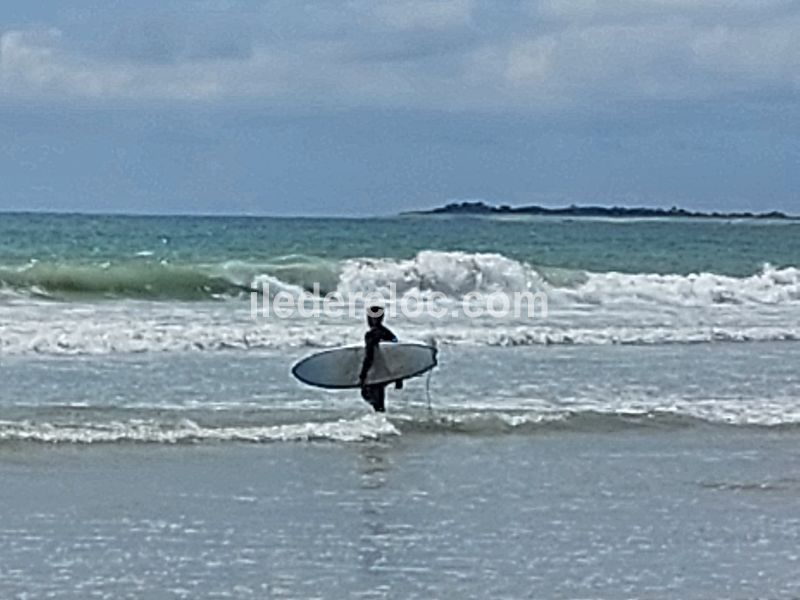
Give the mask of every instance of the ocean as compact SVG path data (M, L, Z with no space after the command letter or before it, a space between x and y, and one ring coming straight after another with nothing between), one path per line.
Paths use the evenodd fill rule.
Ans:
M797 598L800 589L800 221L616 220L502 217L488 218L415 216L357 219L1 214L0 230L0 598ZM374 415L356 391L327 391L302 385L289 374L294 362L318 350L362 342L366 297L389 292L387 325L403 340L437 344L440 367L387 393L387 414ZM267 318L253 313L252 290L266 290L268 300L336 294L354 310ZM466 307L528 293L546 299L546 311L467 314ZM395 310L408 298L424 299L441 314Z

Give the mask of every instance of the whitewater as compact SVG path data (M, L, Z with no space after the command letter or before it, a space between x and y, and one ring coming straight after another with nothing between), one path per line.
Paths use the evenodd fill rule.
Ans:
M297 219L3 214L0 225L0 597L227 597L620 598L798 597L800 395L800 224L792 221L638 221L467 218ZM403 340L438 344L439 368L387 393L387 414L377 415L353 390L327 391L305 386L291 377L290 366L312 352L363 340L365 294L389 294L387 324ZM547 311L472 315L468 308L521 294L545 296ZM321 310L314 316L265 317L251 312L254 289L257 302L304 299ZM327 293L354 304L353 314L322 311ZM438 313L404 314L404 301L430 301Z
M0 226L0 358L26 365L56 364L70 358L81 373L118 360L166 361L176 365L196 354L212 364L243 360L269 363L272 389L285 385L289 414L311 397L287 375L291 363L314 349L357 343L363 335L364 297L383 297L393 328L404 338L438 345L446 362L471 357L453 376L460 377L491 356L493 373L504 360L530 371L530 358L547 363L556 348L586 348L587 356L605 356L609 347L632 347L641 360L698 346L721 358L734 343L749 355L763 353L764 344L785 344L790 355L800 339L800 226L783 222L632 222L537 220L522 222L485 219L412 219L342 220L5 215ZM149 406L134 416L117 406L93 419L88 409L78 413L75 427L62 423L52 431L24 411L0 427L0 438L39 441L269 441L275 439L358 439L399 434L409 423L366 423L328 410L327 396L316 394L320 419L307 421L307 412L276 422L278 400L273 397L248 420L233 425L205 423L207 398L199 419ZM782 390L783 411L749 397L710 401L720 412L700 410L707 403L687 402L668 386L658 398L628 406L592 396L576 415L559 405L531 411L519 394L501 412L498 400L476 407L462 397L450 406L452 414L437 426L469 429L472 424L516 432L532 426L582 423L585 414L613 420L620 414L649 415L658 422L684 418L735 424L795 423L793 389ZM535 294L547 302L532 312L469 312L497 297L512 300L521 294ZM278 295L314 306L318 312L265 317L253 308L271 303ZM335 294L349 310L327 313L322 295ZM429 308L410 315L400 310L410 298ZM86 400L79 396L66 403L68 412ZM763 371L762 359L744 368ZM731 401L747 408L741 414L729 407Z
M358 258L328 261L282 257L279 266L226 263L212 266L132 265L30 265L0 269L0 350L5 354L98 354L140 352L190 351L344 345L358 339L361 325L352 312L362 313L363 303L337 317L310 319L298 317L265 319L253 313L250 295L268 289L271 297L280 292L299 302L314 288L336 293L345 300L370 294L385 298L390 314L396 313L389 291L396 292L395 302L411 297L424 299L435 292L441 319L425 311L411 319L399 315L398 326L414 338L434 337L439 343L500 346L547 344L639 344L800 340L800 269L765 265L751 276L737 277L706 272L681 274L598 272L539 267L498 254L425 250L408 259ZM546 313L486 314L474 319L458 304L468 297L475 303L492 294L507 295L510 304L516 295L530 291L546 298Z
M0 357L9 373L32 371L43 383L9 393L0 429L0 440L57 443L203 443L381 439L421 432L535 433L539 431L638 427L648 423L668 427L696 423L729 426L791 426L799 420L794 378L780 370L794 361L800 335L800 225L783 222L586 221L399 218L348 220L6 215L0 227ZM364 297L383 297L392 328L405 340L438 344L443 367L434 374L436 416L429 412L417 381L411 384L413 402L400 405L388 421L363 418L360 399L303 388L288 375L292 363L317 349L357 343L363 336ZM532 313L469 311L492 299L511 299L531 293L547 301ZM252 309L273 302L278 295L316 307L316 312L266 317ZM677 370L687 372L687 358L706 367L687 384L660 373L663 365L680 358ZM775 368L779 371L765 387L727 389L739 371L760 381ZM265 393L233 389L243 371ZM158 389L142 391L162 363L169 367ZM348 309L328 313L323 295L336 294ZM630 381L642 371L655 378L648 393ZM410 315L399 309L411 298L429 308ZM104 373L99 388L84 381ZM575 348L574 365L560 354ZM545 393L555 378L563 385ZM197 371L214 373L210 378L197 378ZM632 368L616 362L635 359Z

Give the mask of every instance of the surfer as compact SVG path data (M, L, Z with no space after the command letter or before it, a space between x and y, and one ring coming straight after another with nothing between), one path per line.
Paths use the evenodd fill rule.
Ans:
M385 390L386 384L377 384L371 385L364 383L374 360L375 351L381 341L398 342L393 332L383 325L384 309L378 306L370 306L367 310L367 322L369 329L365 335L365 353L361 371L359 377L362 398L370 404L376 412L385 412ZM396 389L402 389L402 379L395 382Z

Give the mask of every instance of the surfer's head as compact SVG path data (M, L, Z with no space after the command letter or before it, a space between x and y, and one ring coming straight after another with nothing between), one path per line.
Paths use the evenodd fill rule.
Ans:
M382 323L384 316L384 309L380 306L374 305L368 307L366 312L367 316L367 322L370 327L372 327L381 323Z

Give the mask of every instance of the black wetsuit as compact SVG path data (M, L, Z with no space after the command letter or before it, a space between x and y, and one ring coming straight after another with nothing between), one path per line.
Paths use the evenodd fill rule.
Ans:
M374 360L375 351L381 341L397 342L397 337L380 322L372 327L365 335L365 355L360 375L361 381L365 380ZM373 409L377 412L385 412L385 390L386 384L376 384L374 385L363 385L361 389L361 394L363 399L372 405Z

